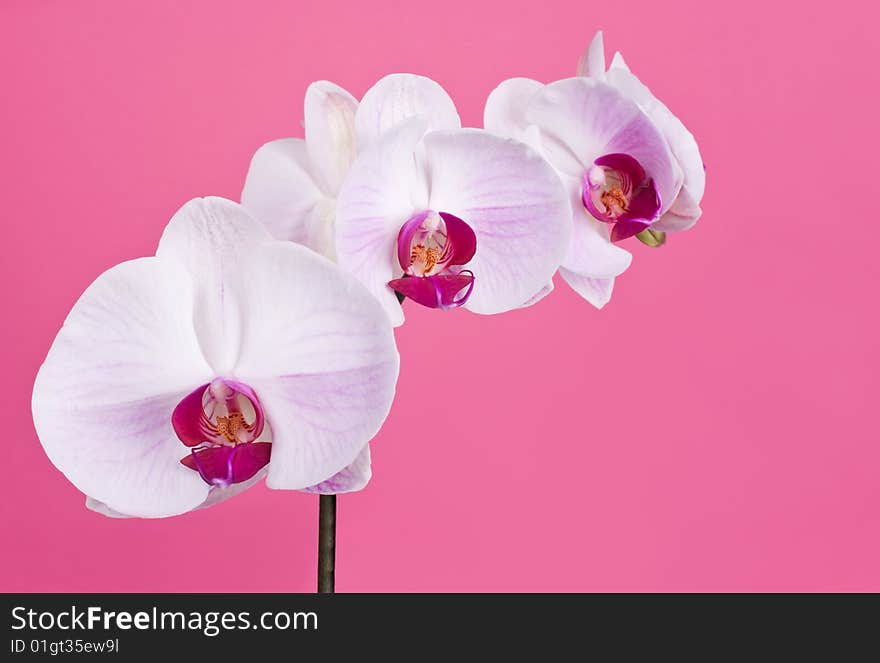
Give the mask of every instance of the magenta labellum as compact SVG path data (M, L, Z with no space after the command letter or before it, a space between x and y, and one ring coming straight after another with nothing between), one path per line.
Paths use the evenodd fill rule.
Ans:
M172 413L172 424L179 439L192 451L180 461L183 465L198 472L204 481L210 485L227 486L249 480L270 461L272 442L257 442L264 431L265 421L263 409L254 391L248 385L229 379L217 378L193 391L180 402Z
M630 155L619 153L612 153L597 158L591 168L585 173L582 194L583 204L589 213L599 221L613 225L611 235L612 241L619 241L637 234L650 226L658 216L661 208L661 201L653 180L646 176L645 170L638 161Z
M447 212L423 211L410 218L400 229L397 242L399 263L404 272L404 277L391 280L388 284L395 291L427 307L446 309L462 306L472 294L475 276L470 270L462 269L474 256L476 249L476 235L470 226L463 220Z

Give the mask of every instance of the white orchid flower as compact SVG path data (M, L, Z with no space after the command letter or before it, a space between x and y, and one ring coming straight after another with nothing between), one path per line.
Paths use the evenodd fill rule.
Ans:
M606 73L601 32L597 34L578 67L579 76L545 85L529 78L507 79L490 94L485 107L484 124L491 132L525 141L541 152L560 174L572 201L574 224L571 244L559 273L581 295L600 309L610 300L615 278L630 266L632 255L616 243L634 235L645 236L643 231L685 230L698 219L705 180L702 161L692 135L627 69L618 53Z
M617 89L626 97L636 102L660 130L667 142L675 160L682 172L683 182L678 194L670 206L652 227L662 232L686 230L693 226L701 216L700 204L704 194L706 181L704 164L694 136L674 114L630 71L620 52L616 51L606 72L603 33L598 31L578 63L578 74L606 82Z
M128 261L111 268L90 285L70 312L37 376L33 394L33 415L38 435L51 461L87 496L89 507L111 516L163 517L179 514L226 499L264 477L269 488L337 493L360 489L370 477L369 443L386 417L393 398L398 371L398 357L388 316L359 282L326 259L294 243L276 240L237 204L218 198L195 199L180 208L166 228L155 256Z
M359 105L342 89L327 83L314 83L306 94L305 140L287 139L267 144L254 156L241 199L277 236L300 242L336 259L339 264L356 275L384 305L395 326L403 323L403 316L396 293L428 307L446 309L462 306L478 313L498 313L535 303L552 289L552 277L563 258L571 230L569 202L552 169L527 145L474 129L463 129L453 102L441 86L427 78L396 73L381 80L367 92Z

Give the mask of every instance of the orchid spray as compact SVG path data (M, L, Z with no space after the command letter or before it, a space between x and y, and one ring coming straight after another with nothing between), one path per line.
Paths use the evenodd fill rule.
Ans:
M663 245L667 232L686 230L699 219L706 175L694 137L629 69L618 52L606 69L602 36L598 33L581 59L576 76L547 84L524 78L506 79L487 97L483 129L463 128L454 102L439 84L422 76L395 73L381 79L359 100L331 81L311 83L304 97L305 137L274 140L255 151L238 204L219 198L196 199L183 206L166 227L155 255L125 262L100 275L73 306L34 383L32 415L48 458L85 494L88 508L111 517L166 517L217 504L264 479L267 487L320 494L318 591L335 591L336 494L364 489L371 476L370 444L389 412L399 371L393 328L404 323L403 300L441 312L462 308L478 314L497 314L535 304L552 291L555 273L599 309L610 301L615 280L633 260L621 244L634 237L651 246Z

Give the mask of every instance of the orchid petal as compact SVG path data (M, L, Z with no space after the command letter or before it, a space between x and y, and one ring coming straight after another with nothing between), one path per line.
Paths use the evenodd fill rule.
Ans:
M414 117L423 117L427 123L426 130L449 129L460 128L461 122L453 101L443 88L436 82L426 77L410 74L392 74L384 77L369 89L363 97L355 118L358 145L361 150L378 139L381 135Z
M630 71L630 70L624 59L622 55L619 51L616 51L609 66L609 71L613 69L621 69L626 71Z
M208 197L187 202L173 217L163 233L157 252L157 256L178 261L187 268L195 286L195 307L193 321L202 351L216 376L231 375L241 347L243 322L242 303L247 297L245 287L240 278L241 265L253 251L252 247L271 242L271 237L263 226L247 214L242 207L221 198Z
M627 69L621 57L617 65L613 65L608 74L609 83L619 89L624 95L638 104L663 135L680 170L683 181L677 198L664 205L664 214L667 210L672 212L671 216L682 217L682 220L661 218L662 230L683 230L693 225L700 216L700 203L705 190L705 173L703 161L695 139L680 120L661 102L652 93L640 80Z
M525 111L532 96L544 86L536 80L525 78L512 78L504 81L491 92L486 102L484 110L484 126L486 130L499 135L527 142L527 130L529 125Z
M357 153L357 144L355 132L355 114L359 105L354 97L344 89L328 81L318 81L311 84L306 91L304 106L306 144L309 157L322 188L330 196L335 197L347 172Z
M214 485L210 487L207 497L196 509L204 509L222 502L243 492L265 478L267 468L263 468L249 480L225 486ZM102 502L86 495L86 507L90 510L110 518L130 518L134 516L115 511Z
M623 248L611 243L611 231L608 224L600 222L587 213L580 201L578 185L564 178L572 197L573 224L571 238L565 258L561 266L572 272L595 278L609 278L621 274L631 265L632 255Z
M287 138L266 143L253 156L241 196L242 205L262 223L274 237L303 244L318 251L322 247L312 246L309 218L315 205L326 196L313 179L305 142L301 139Z
M305 240L296 243L304 245L332 261L336 262L335 230L336 201L332 198L321 198L309 212L305 219Z
M702 212L699 204L683 186L672 207L652 226L656 229L666 232L670 231L674 232L687 230L694 226L701 216Z
M266 483L271 488L299 489L318 484L350 464L379 428L389 412L394 393L399 361L390 322L380 303L352 276L316 254L293 243L272 242L241 263L241 278L249 298L239 303L243 321L241 350L234 371L238 380L251 386L262 404L272 436L272 457Z
M600 80L604 80L605 74L605 62L603 34L601 30L596 32L587 49L578 61L577 76L586 76Z
M519 307L550 281L565 254L571 230L570 204L555 172L536 152L523 143L474 129L464 129L456 131L438 131L427 134L424 139L425 159L430 175L430 209L448 212L464 220L476 234L476 253L466 267L475 274L474 291L464 306L477 313L499 313Z
M571 287L576 292L598 309L603 308L611 299L615 278L596 278L582 275L560 267L560 274Z
M340 266L352 272L383 305L389 318L396 327L403 323L403 315L399 302L387 283L403 275L403 271L396 258L398 233L403 224L415 214L428 209L428 186L424 169L417 161L416 149L426 130L425 120L414 118L389 132L359 155L351 169L337 201L336 238L337 259Z
M212 371L202 356L193 326L193 287L186 271L174 262L155 258L145 258L123 263L102 274L79 299L60 330L37 377L33 394L33 416L38 435L48 456L78 489L117 512L144 517L170 516L192 510L205 500L209 488L197 475L179 464L184 450L171 425L171 415L181 396L209 379Z
M85 501L86 508L90 510L110 518L120 519L133 517L114 510L109 507L104 503L89 496L86 496L86 503Z
M316 494L340 494L358 491L363 489L372 477L370 447L366 445L351 464L333 476L317 485L302 489L304 492Z
M535 304L551 293L555 288L553 281L551 280L536 293L525 301L519 308L526 308Z
M264 467L248 480L226 486L222 486L216 485L211 487L209 494L203 503L196 508L200 509L207 508L215 505L239 494L243 492L265 478L267 471L267 467Z

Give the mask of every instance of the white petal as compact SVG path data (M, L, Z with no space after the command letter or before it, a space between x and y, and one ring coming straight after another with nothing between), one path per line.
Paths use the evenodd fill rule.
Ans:
M618 50L614 55L611 63L609 67L609 71L613 69L621 69L629 72L629 68L624 59L621 53Z
M588 214L581 201L579 186L572 179L564 178L572 201L573 225L570 244L561 266L572 272L595 278L609 278L621 274L630 266L632 258L630 253L618 245L611 242L609 225L598 221Z
M308 87L305 97L305 132L307 148L310 160L324 191L331 196L335 196L347 172L357 153L357 144L355 132L355 114L359 105L354 97L344 89L328 81L316 81Z
M512 78L504 81L489 94L484 111L484 126L486 130L496 134L523 141L529 124L525 112L531 97L544 86L536 80L525 78Z
M324 198L315 205L307 216L305 227L307 240L301 243L334 262L336 262L335 233L336 199Z
M398 372L398 356L389 319L382 308L357 279L324 258L294 243L271 242L246 255L237 267L246 299L238 303L242 315L241 350L232 375L253 387L263 406L272 432L272 453L267 479L269 488L301 489L322 482L349 465L378 430L390 410Z
M310 165L305 143L302 139L288 138L270 142L262 146L255 154L250 165L241 198L242 203L252 215L265 225L274 237L299 243L318 249L310 244L311 240L308 220L316 204L325 197L323 192L319 189L310 173Z
M197 508L201 509L211 507L239 494L258 483L266 477L268 469L264 468L258 472L252 478L245 481L227 486L212 486L208 495L204 502Z
M524 303L520 305L520 308L527 308L537 303L550 294L551 294L554 289L554 282L551 280L532 296L527 299Z
M32 404L35 427L48 457L78 489L117 512L145 517L169 516L189 511L203 502L209 489L199 476L179 463L186 454L171 426L171 412L184 395L210 378L211 372L201 354L193 328L193 288L187 272L173 262L153 257L122 263L102 274L84 293L69 314L36 378Z
M599 309L603 308L611 299L615 278L595 278L581 275L561 267L560 274L575 291L594 306Z
M376 140L387 131L416 116L422 116L427 120L427 130L460 128L461 123L453 101L441 86L429 78L411 74L392 74L383 78L367 91L362 100L356 115L356 124L358 145L361 150Z
M565 254L571 230L571 212L565 190L553 169L533 150L523 143L474 129L428 133L424 139L426 168L430 179L430 209L451 213L463 219L474 230L477 240L475 257L465 266L475 274L474 291L464 307L478 313L492 314L518 308L551 280Z
M316 485L303 489L303 492L322 494L338 494L358 491L363 489L372 478L370 448L367 444L358 455L353 463L342 470L329 479Z
M115 518L120 519L133 517L128 515L117 512L110 508L105 504L87 495L85 504L87 509L95 512L110 518Z
M705 173L703 161L695 139L680 120L662 103L651 92L639 79L623 66L616 66L609 71L608 80L627 97L637 103L661 132L668 144L674 158L682 171L683 181L679 198L665 208L672 208L673 216L686 217L683 221L672 220L657 229L666 230L677 230L692 226L700 216L699 204L703 196L705 188Z
M683 186L681 191L670 209L656 222L652 226L654 229L666 232L674 232L687 230L694 226L699 219L702 213L700 206L692 199L688 190Z
M265 478L268 469L264 468L247 481L227 486L210 486L207 497L196 509L208 508L239 494ZM120 519L134 517L129 515L115 511L102 502L86 495L86 508L107 517Z
M185 204L173 217L163 233L156 255L177 261L187 269L195 286L195 298L193 322L202 352L216 375L229 375L236 362L242 342L243 311L242 305L249 295L239 276L241 262L252 252L252 247L272 241L266 229L249 215L242 206L221 198L210 197L194 199Z
M401 226L415 213L428 209L427 183L423 169L417 161L416 149L426 129L425 121L415 118L390 131L359 155L351 169L337 201L336 218L336 250L339 265L352 272L382 304L395 327L403 323L403 314L395 294L386 284L391 280L402 275L402 270L398 262L396 240Z
M599 80L603 80L605 76L605 61L603 35L602 31L597 31L586 51L580 58L576 72L578 76L587 76Z

